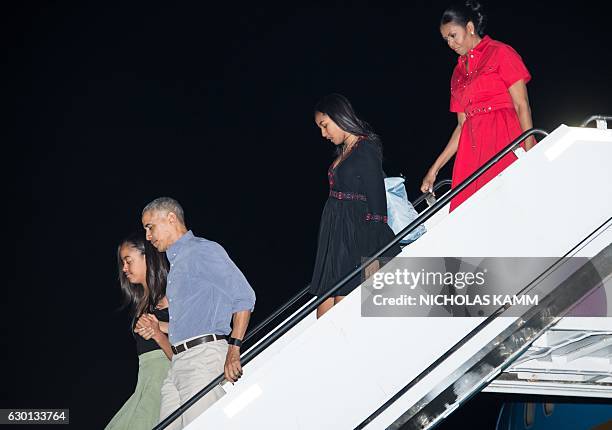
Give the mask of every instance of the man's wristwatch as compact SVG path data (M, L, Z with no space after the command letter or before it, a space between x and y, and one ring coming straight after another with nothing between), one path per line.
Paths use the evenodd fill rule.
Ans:
M230 345L238 346L236 347L240 348L242 344L242 340L233 337L229 337L228 341L226 342Z

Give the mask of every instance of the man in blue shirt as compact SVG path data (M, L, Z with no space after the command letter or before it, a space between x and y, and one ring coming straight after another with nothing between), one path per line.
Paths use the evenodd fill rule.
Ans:
M227 381L236 382L242 374L240 359L240 345L246 331L255 302L255 294L244 276L219 244L193 235L186 227L182 207L175 199L162 197L152 201L142 210L142 223L148 240L161 252L166 252L170 265L167 283L167 295L169 303L169 338L174 354L171 367L162 387L162 399L160 416L162 420L223 372ZM224 394L222 387L216 387L183 414L182 425L186 426ZM181 420L177 419L169 428L181 428Z

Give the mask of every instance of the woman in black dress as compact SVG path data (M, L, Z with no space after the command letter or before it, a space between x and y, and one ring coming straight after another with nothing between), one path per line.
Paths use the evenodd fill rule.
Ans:
M315 107L315 121L323 137L331 141L336 147L336 157L328 171L330 193L322 214L319 232L318 246L310 292L318 296L324 295L339 281L362 263L362 258L371 256L394 238L394 233L387 224L387 208L382 161L382 146L380 138L365 121L358 118L348 100L340 94L330 94L319 101ZM320 305L317 310L317 319L342 299L362 282L361 276L355 276L351 281L342 287ZM376 261L366 269L366 278L380 267ZM390 257L396 255L401 251L397 245L389 250L383 257Z

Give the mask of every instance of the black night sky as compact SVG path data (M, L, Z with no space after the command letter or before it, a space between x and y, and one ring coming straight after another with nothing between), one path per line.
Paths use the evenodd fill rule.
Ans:
M11 237L5 253L9 276L4 282L1 362L3 371L0 408L70 408L73 428L102 428L134 390L138 364L126 310L118 311L120 296L116 273L116 247L120 239L140 227L140 209L155 197L169 194L184 205L188 225L196 234L221 243L252 284L258 299L251 325L258 323L310 281L319 220L328 189L326 171L332 159L332 146L321 138L313 119L313 104L330 91L343 93L383 138L387 174L404 173L409 197L418 197L421 178L447 141L457 119L449 111L449 79L457 57L439 36L438 21L447 2L429 1L402 2L250 3L53 2L27 1L3 9L4 70L11 73L5 81L12 106L5 125L14 124L13 134L3 144L5 228ZM601 9L607 2L582 2L566 5L560 2L489 1L487 35L512 45L522 56L533 77L528 87L535 126L551 131L561 124L576 125L592 113L612 113L611 96L610 13ZM480 394L439 429L448 429L462 422L472 428L492 429L502 397ZM438 177L450 177L450 163Z

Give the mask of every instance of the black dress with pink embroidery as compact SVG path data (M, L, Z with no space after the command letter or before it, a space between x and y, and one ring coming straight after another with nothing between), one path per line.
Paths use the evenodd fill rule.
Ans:
M323 210L319 230L318 245L310 291L313 295L320 296L326 293L339 281L362 263L362 258L369 257L393 239L395 234L387 224L387 208L381 152L376 144L364 138L357 143L343 161L334 168L330 167L328 171L330 194ZM351 280L331 296L345 296L362 283L362 275L357 275ZM389 250L383 257L392 257L402 251L398 245Z

